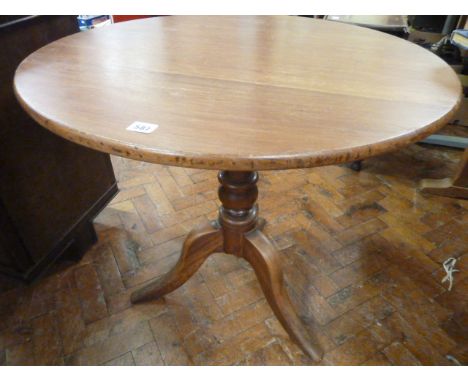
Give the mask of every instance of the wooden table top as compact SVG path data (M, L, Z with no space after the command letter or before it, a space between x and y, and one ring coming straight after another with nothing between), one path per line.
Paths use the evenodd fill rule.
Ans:
M15 91L23 107L44 127L67 139L95 149L138 160L189 167L235 170L256 170L297 168L347 162L394 150L429 135L447 123L454 114L461 100L461 86L455 73L445 62L430 52L414 44L383 33L342 23L289 16L243 17L200 17L173 16L127 22L76 34L57 41L38 50L22 62L15 75ZM136 120L160 125L153 133L145 134L125 130Z

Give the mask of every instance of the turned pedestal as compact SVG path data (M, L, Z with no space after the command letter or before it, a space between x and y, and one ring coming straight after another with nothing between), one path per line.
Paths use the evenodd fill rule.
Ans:
M256 204L257 192L255 171L297 169L347 163L397 150L426 137L452 120L462 99L462 89L456 73L435 55L405 41L371 30L341 23L287 16L243 17L172 16L119 23L105 28L72 35L54 42L33 53L18 66L14 79L14 90L20 104L39 124L64 138L96 150L140 161L189 168L221 170L219 196L222 203L217 224L197 228L189 234L183 246L181 257L172 271L133 294L132 301L137 302L160 297L174 290L190 278L211 253L222 252L243 258L251 264L275 314L293 339L314 359L320 358L321 352L314 337L303 327L285 291L278 253L272 244L262 233ZM126 129L135 121L159 126L146 134ZM359 40L359 59L350 58L350 47L355 45ZM95 60L77 60L84 50ZM411 65L400 57L411 56ZM106 54L110 43L113 55ZM125 92L121 82L117 79L125 79Z
M172 270L163 277L154 280L132 294L131 301L136 303L162 297L184 284L199 268L210 255L217 252L221 252L240 257L248 261L254 270L264 293L274 313L292 339L314 360L319 360L323 354L313 335L306 330L294 309L285 289L280 262L280 254L269 239L261 231L262 222L258 218L258 206L256 202L258 191L256 184L258 179L258 172L238 171L220 171L218 177L220 184L218 194L222 204L217 222L194 229L185 240L180 258Z

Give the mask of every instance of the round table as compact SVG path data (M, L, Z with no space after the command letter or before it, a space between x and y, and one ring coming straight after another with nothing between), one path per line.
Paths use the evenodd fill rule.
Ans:
M179 261L168 274L145 285L130 296L133 303L160 297L176 289L189 279L212 253L223 252L244 258L252 265L264 293L275 314L292 339L313 359L320 359L322 352L314 335L305 329L295 311L285 290L278 252L262 231L256 202L258 170L276 170L328 165L358 160L395 150L425 137L446 124L454 114L461 100L461 86L453 70L441 59L419 46L386 34L346 24L306 18L284 16L250 17L197 17L175 16L133 21L68 36L38 50L23 61L16 72L14 86L19 102L36 121L49 130L71 141L108 153L143 161L169 165L219 170L219 195L222 205L217 222L193 230L186 238ZM159 125L152 133L131 132L126 128L136 121Z

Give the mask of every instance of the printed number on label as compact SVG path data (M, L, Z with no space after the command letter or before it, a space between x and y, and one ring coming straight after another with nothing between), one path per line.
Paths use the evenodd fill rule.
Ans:
M146 123L146 122L135 121L129 126L128 126L126 130L138 132L148 134L152 132L158 128L157 124Z

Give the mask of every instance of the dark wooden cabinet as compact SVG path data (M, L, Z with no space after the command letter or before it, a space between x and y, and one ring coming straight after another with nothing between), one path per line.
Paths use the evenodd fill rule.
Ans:
M96 240L92 220L118 190L109 155L91 150L67 141L47 131L32 120L20 107L13 93L13 78L16 67L29 54L52 41L78 31L76 16L42 16L14 17L0 16L0 44L2 51L0 58L0 79L1 83L0 102L0 272L25 280L33 280L59 257L65 255L79 258Z

